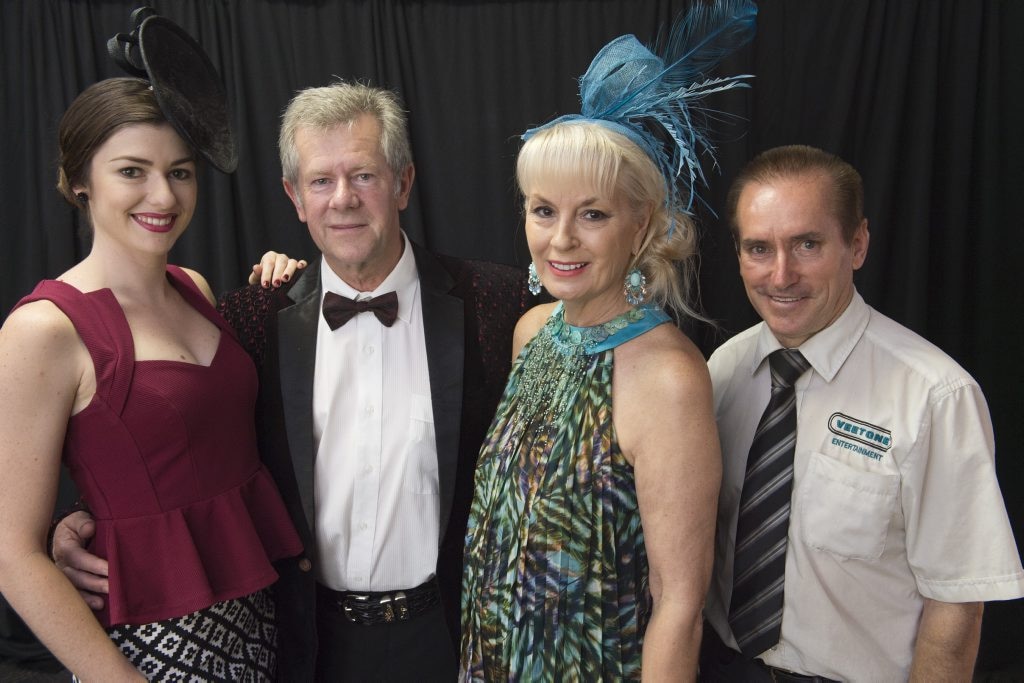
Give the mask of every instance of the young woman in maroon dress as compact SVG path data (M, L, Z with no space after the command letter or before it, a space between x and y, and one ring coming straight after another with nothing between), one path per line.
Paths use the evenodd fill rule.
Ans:
M0 591L50 650L79 678L92 681L173 680L271 680L274 674L274 605L266 588L277 578L271 561L302 551L276 487L257 454L253 414L257 383L254 366L214 307L210 288L199 274L167 264L169 251L190 223L196 205L198 153L168 121L148 80L121 77L94 84L74 101L61 121L59 189L92 226L92 248L86 258L54 280L45 280L7 317L0 336ZM95 615L47 556L45 541L63 459L97 522L91 551L108 562L109 595L103 610Z

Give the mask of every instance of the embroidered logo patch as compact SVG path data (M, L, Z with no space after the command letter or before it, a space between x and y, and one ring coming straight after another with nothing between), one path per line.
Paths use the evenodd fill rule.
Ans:
M885 452L891 448L892 442L891 432L881 427L853 418L842 413L836 412L829 417L829 430L835 434L853 440L877 450Z

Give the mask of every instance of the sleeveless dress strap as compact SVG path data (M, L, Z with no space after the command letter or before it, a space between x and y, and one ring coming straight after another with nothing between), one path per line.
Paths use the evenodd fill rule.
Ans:
M237 341L237 335L235 331L212 305L190 276L179 266L167 264L168 279L186 301L195 309L216 325L222 332L226 332Z
M134 344L129 325L117 300L109 289L103 289L85 294L69 284L56 280L44 280L37 285L33 292L19 301L15 308L34 301L45 300L54 304L69 318L92 359L96 378L96 393L118 416L122 413L132 382L134 371Z

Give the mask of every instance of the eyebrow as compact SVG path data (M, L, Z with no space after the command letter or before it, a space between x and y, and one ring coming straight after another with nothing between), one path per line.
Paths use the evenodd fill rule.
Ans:
M153 166L153 160L130 156L121 156L109 160L109 163L121 162L125 161L146 166ZM181 159L176 160L171 163L171 166L176 166L195 162L195 159L192 155Z
M555 203L540 194L532 194L527 199L532 202L538 202L546 204L551 204ZM595 196L584 198L579 204L582 206L595 204L604 200L601 197Z
M810 231L791 236L786 240L790 243L796 243L809 240L820 241L825 239L824 233L820 231ZM740 239L739 245L742 249L770 243L774 240L767 239L749 238Z
M810 231L792 236L790 239L791 242L797 242L809 240L820 240L824 239L824 233L817 231Z

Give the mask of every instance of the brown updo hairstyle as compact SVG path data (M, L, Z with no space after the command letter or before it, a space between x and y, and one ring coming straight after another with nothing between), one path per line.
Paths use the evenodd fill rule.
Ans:
M91 161L98 148L121 127L134 124L159 124L168 122L158 104L148 81L137 78L122 77L107 79L93 84L78 95L62 116L58 131L58 147L59 151L57 188L65 199L74 206L87 210L87 203L78 199L72 187L88 183Z

